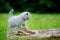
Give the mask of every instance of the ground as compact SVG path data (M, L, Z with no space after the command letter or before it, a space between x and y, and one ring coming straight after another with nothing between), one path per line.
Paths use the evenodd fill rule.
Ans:
M38 29L39 30L40 29L44 30L42 29L47 29L60 28L60 14L31 14L31 19L27 21L28 27L33 30ZM1 40L5 40L6 39L6 35L8 28L8 21L7 23L8 19L8 14L3 13L3 15L1 12L0 17L0 38ZM17 14L19 13L15 14L13 15L19 15Z

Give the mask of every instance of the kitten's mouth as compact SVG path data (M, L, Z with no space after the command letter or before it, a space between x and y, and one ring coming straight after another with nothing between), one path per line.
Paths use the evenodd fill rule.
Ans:
M23 17L24 21L29 20L29 18L24 19Z

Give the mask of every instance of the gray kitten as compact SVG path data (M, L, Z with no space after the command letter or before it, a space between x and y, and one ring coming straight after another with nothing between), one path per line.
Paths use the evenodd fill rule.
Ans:
M25 29L29 29L25 21L29 19L30 19L30 13L28 12L23 12L19 15L17 16L13 16L14 10L12 8L9 13L9 17L8 21L9 27L10 28L14 29L17 25L18 29L22 29L21 26L22 25L23 25Z

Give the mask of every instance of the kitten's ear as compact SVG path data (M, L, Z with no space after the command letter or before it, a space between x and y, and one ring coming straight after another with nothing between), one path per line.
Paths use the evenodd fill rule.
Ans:
M28 15L28 13L25 14Z

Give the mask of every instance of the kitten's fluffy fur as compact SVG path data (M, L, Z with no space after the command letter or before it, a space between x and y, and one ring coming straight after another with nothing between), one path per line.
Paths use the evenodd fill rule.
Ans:
M17 29L22 29L21 26L22 25L23 25L25 29L30 29L26 26L28 25L24 22L29 19L30 19L30 13L28 12L23 12L19 15L17 16L13 16L14 10L12 8L9 13L9 19L8 20L9 28L14 28L16 26L19 28Z

